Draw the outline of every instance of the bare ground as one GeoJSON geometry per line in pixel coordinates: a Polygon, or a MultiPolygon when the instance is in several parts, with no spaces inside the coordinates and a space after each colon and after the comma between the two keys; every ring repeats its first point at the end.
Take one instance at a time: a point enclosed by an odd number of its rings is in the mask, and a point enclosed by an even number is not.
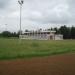
{"type": "Polygon", "coordinates": [[[70,54],[56,55],[55,56],[43,57],[38,58],[26,59],[11,60],[4,61],[0,61],[0,75],[75,75],[75,54],[73,53],[70,54]]]}

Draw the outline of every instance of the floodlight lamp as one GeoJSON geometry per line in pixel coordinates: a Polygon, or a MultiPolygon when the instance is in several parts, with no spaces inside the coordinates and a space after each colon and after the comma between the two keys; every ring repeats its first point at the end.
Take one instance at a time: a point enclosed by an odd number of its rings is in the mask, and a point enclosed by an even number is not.
{"type": "Polygon", "coordinates": [[[18,0],[18,2],[21,6],[24,2],[24,0],[18,0]]]}
{"type": "Polygon", "coordinates": [[[22,5],[24,2],[24,0],[21,0],[22,5]]]}

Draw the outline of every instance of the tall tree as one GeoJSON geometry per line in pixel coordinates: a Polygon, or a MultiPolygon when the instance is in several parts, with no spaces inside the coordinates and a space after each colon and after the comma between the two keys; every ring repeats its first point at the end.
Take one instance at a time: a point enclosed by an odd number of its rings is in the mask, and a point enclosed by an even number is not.
{"type": "Polygon", "coordinates": [[[71,38],[74,39],[75,39],[75,27],[72,26],[71,29],[71,38]]]}
{"type": "Polygon", "coordinates": [[[69,39],[70,37],[70,28],[66,27],[66,25],[62,26],[59,28],[59,33],[62,34],[63,34],[63,38],[65,39],[69,39]]]}

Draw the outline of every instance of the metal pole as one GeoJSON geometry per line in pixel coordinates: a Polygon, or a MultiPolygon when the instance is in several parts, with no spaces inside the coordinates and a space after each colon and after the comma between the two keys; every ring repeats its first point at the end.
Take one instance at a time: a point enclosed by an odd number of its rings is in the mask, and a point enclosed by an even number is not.
{"type": "Polygon", "coordinates": [[[7,31],[7,24],[5,24],[5,31],[7,31]]]}
{"type": "Polygon", "coordinates": [[[20,37],[22,33],[21,30],[21,15],[22,9],[22,5],[20,3],[20,37]]]}
{"type": "Polygon", "coordinates": [[[21,28],[21,21],[22,9],[22,5],[24,1],[22,0],[18,0],[18,2],[20,5],[20,32],[19,37],[21,38],[22,33],[21,28]]]}

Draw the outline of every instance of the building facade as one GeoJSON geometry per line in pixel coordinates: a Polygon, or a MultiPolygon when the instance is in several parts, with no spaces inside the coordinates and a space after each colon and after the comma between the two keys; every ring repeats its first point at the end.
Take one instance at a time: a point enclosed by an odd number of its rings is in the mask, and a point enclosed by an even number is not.
{"type": "Polygon", "coordinates": [[[25,33],[19,36],[21,40],[22,39],[27,39],[40,40],[63,40],[63,35],[60,34],[58,35],[55,34],[56,31],[35,31],[31,32],[23,32],[25,33]]]}

